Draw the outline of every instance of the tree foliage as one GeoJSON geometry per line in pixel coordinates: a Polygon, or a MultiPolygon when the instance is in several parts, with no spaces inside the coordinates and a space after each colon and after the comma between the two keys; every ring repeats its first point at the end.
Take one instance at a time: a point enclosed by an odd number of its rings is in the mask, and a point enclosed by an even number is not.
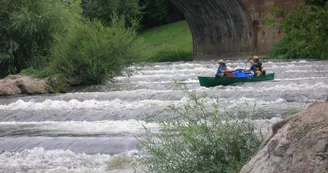
{"type": "Polygon", "coordinates": [[[311,5],[321,6],[325,6],[325,5],[328,0],[306,0],[306,4],[311,5]]]}
{"type": "Polygon", "coordinates": [[[140,18],[142,27],[149,28],[163,24],[165,24],[181,20],[184,18],[183,14],[172,4],[170,0],[82,0],[83,8],[83,15],[91,19],[97,19],[102,21],[106,26],[110,22],[110,18],[111,14],[115,11],[119,15],[124,15],[127,22],[129,25],[129,21],[136,18],[140,18]]]}
{"type": "Polygon", "coordinates": [[[136,41],[136,21],[132,22],[132,26],[128,28],[125,27],[125,21],[123,17],[119,17],[114,15],[110,18],[112,19],[108,27],[105,27],[100,21],[96,20],[91,21],[87,20],[84,22],[71,27],[67,34],[61,35],[63,34],[56,35],[56,43],[52,50],[51,59],[52,61],[51,66],[54,71],[63,75],[67,78],[73,78],[81,82],[81,84],[98,84],[105,80],[107,77],[114,76],[120,73],[123,67],[127,64],[137,60],[139,57],[139,50],[137,46],[140,42],[136,41]]]}
{"type": "Polygon", "coordinates": [[[93,20],[93,19],[97,19],[103,22],[103,24],[108,25],[110,24],[113,12],[117,13],[120,16],[124,16],[126,23],[127,21],[130,25],[132,20],[136,19],[141,17],[141,8],[139,5],[138,0],[82,0],[83,11],[83,15],[93,20]]]}
{"type": "Polygon", "coordinates": [[[142,12],[142,23],[146,29],[147,28],[148,28],[164,24],[170,23],[184,19],[183,13],[180,12],[177,7],[176,7],[172,4],[170,0],[140,0],[140,3],[143,8],[142,12]]]}
{"type": "Polygon", "coordinates": [[[42,57],[47,56],[52,45],[53,38],[52,35],[56,33],[60,33],[66,31],[67,25],[79,19],[81,12],[78,1],[56,0],[57,1],[49,0],[1,0],[0,3],[0,61],[0,77],[12,73],[18,73],[23,69],[35,63],[42,62],[42,57]]]}
{"type": "Polygon", "coordinates": [[[283,15],[284,18],[277,18],[273,20],[273,24],[280,24],[283,26],[282,30],[286,35],[281,42],[274,46],[273,50],[271,51],[270,56],[276,58],[315,58],[324,59],[328,58],[328,21],[327,23],[328,15],[328,2],[326,2],[325,6],[317,6],[295,7],[295,10],[292,12],[287,12],[279,8],[273,8],[274,15],[275,14],[283,15]]]}
{"type": "MultiPolygon", "coordinates": [[[[81,62],[85,60],[90,61],[92,57],[101,59],[109,56],[111,50],[115,61],[114,65],[107,64],[101,60],[97,60],[103,65],[112,68],[112,72],[117,74],[121,67],[132,59],[135,59],[137,53],[130,51],[135,48],[131,40],[135,39],[136,34],[135,31],[136,27],[141,25],[136,25],[136,19],[141,19],[158,21],[163,20],[170,14],[171,5],[169,0],[157,0],[153,1],[145,0],[44,0],[0,0],[0,77],[13,73],[18,73],[25,69],[34,69],[29,72],[39,71],[48,71],[41,74],[53,74],[45,69],[53,57],[60,65],[68,55],[77,58],[72,52],[76,51],[81,54],[85,53],[80,60],[75,60],[81,62]],[[77,45],[78,41],[85,43],[89,38],[90,44],[89,48],[85,45],[77,45]],[[113,21],[125,22],[124,26],[120,26],[113,21]],[[111,37],[106,36],[102,40],[100,34],[111,35],[111,37]],[[61,45],[71,46],[71,51],[61,45]],[[99,51],[99,54],[93,55],[95,50],[99,51]],[[54,36],[56,36],[56,45],[54,45],[54,36]],[[94,21],[95,26],[92,26],[91,21],[94,21]],[[107,27],[100,26],[99,22],[107,27]],[[130,30],[124,27],[132,27],[130,30]],[[114,12],[116,17],[112,18],[114,12]],[[119,21],[117,16],[121,16],[119,21]],[[79,32],[83,33],[79,37],[79,32]],[[94,34],[88,33],[86,32],[94,32],[94,34]],[[63,49],[63,53],[58,49],[63,49]],[[125,53],[122,48],[127,50],[125,53]],[[106,48],[109,52],[105,52],[106,48]],[[99,55],[103,53],[107,55],[99,55]]],[[[95,80],[87,79],[83,76],[82,72],[73,71],[67,72],[73,68],[63,69],[66,75],[74,75],[70,77],[78,77],[85,81],[91,81],[91,83],[98,83],[104,78],[103,75],[108,75],[110,70],[101,71],[102,68],[97,69],[97,73],[95,70],[96,62],[91,62],[95,65],[88,66],[89,70],[87,74],[91,76],[97,76],[95,80]]],[[[57,67],[52,69],[60,71],[57,67]]],[[[56,64],[54,60],[51,64],[56,64]]],[[[152,24],[149,27],[156,25],[152,24]]]]}

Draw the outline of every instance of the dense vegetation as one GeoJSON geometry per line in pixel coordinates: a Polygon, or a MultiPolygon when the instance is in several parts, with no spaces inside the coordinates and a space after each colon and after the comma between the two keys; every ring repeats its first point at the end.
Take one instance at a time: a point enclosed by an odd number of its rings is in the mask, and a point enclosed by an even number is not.
{"type": "MultiPolygon", "coordinates": [[[[118,75],[124,66],[133,62],[138,62],[142,56],[144,61],[157,61],[153,57],[159,55],[155,53],[148,53],[148,50],[153,52],[149,43],[144,43],[139,39],[137,39],[137,32],[144,33],[144,30],[158,25],[181,19],[181,14],[169,21],[173,5],[167,0],[156,0],[154,1],[142,0],[60,0],[56,1],[48,0],[2,0],[0,4],[0,77],[21,72],[25,74],[36,73],[36,76],[44,77],[54,74],[60,74],[68,78],[74,78],[80,80],[82,84],[101,83],[106,77],[118,75]]],[[[169,55],[179,56],[181,51],[178,47],[169,55]]],[[[170,56],[164,60],[177,59],[174,57],[170,56]]]]}
{"type": "Polygon", "coordinates": [[[107,27],[103,26],[102,23],[96,20],[92,21],[87,20],[80,24],[71,27],[67,34],[56,34],[56,43],[51,52],[51,62],[50,67],[57,73],[63,74],[67,78],[73,78],[79,81],[83,84],[101,83],[107,77],[119,75],[124,65],[138,60],[140,56],[140,49],[136,45],[140,42],[136,41],[137,35],[135,30],[136,24],[132,20],[132,26],[128,28],[125,27],[125,21],[123,17],[111,17],[112,21],[111,20],[107,27]]]}
{"type": "Polygon", "coordinates": [[[128,25],[130,20],[132,20],[139,17],[142,28],[152,28],[152,27],[170,23],[180,20],[184,19],[183,14],[168,0],[82,0],[83,11],[83,15],[91,19],[96,19],[101,20],[105,25],[111,21],[110,16],[114,11],[120,15],[124,15],[128,25]]]}
{"type": "Polygon", "coordinates": [[[178,21],[184,19],[184,17],[183,13],[178,10],[171,2],[170,0],[140,0],[140,5],[143,7],[142,14],[141,24],[146,28],[152,28],[152,27],[166,24],[178,21]]]}
{"type": "Polygon", "coordinates": [[[91,19],[97,19],[101,21],[105,25],[109,25],[111,22],[111,16],[114,12],[121,16],[124,16],[126,22],[128,23],[132,20],[134,20],[141,17],[141,6],[139,6],[139,4],[138,0],[82,0],[83,13],[83,17],[84,16],[91,19]]]}
{"type": "Polygon", "coordinates": [[[280,24],[283,26],[282,30],[285,34],[285,37],[277,44],[273,48],[269,55],[270,57],[275,58],[284,58],[282,59],[291,58],[297,58],[328,59],[328,25],[327,21],[328,15],[328,2],[321,0],[312,1],[314,0],[308,2],[309,6],[301,7],[296,7],[294,12],[289,12],[285,11],[278,7],[272,8],[273,13],[279,18],[269,21],[270,24],[280,24]]]}
{"type": "Polygon", "coordinates": [[[63,1],[43,0],[30,1],[26,0],[2,0],[0,3],[0,60],[0,77],[12,73],[18,73],[26,67],[34,66],[36,68],[42,66],[42,62],[47,61],[45,57],[49,55],[49,51],[53,44],[53,34],[65,32],[72,23],[78,22],[80,10],[77,4],[74,2],[67,3],[63,1]]]}
{"type": "Polygon", "coordinates": [[[215,102],[209,106],[208,101],[201,97],[197,97],[195,92],[189,92],[190,101],[181,108],[171,107],[170,110],[174,117],[169,120],[156,119],[160,125],[162,133],[157,133],[147,129],[146,135],[140,138],[145,154],[151,157],[143,159],[143,163],[146,168],[146,172],[166,173],[167,172],[182,173],[193,172],[216,173],[237,173],[256,151],[262,140],[255,132],[254,125],[249,121],[244,119],[236,120],[239,117],[247,118],[250,114],[240,110],[237,114],[232,114],[228,112],[219,112],[219,103],[215,102]]]}

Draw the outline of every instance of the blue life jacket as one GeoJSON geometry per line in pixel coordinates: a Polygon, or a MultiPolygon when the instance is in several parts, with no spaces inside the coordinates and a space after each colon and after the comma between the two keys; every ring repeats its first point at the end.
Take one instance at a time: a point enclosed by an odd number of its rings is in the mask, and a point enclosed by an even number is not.
{"type": "Polygon", "coordinates": [[[221,65],[218,67],[217,74],[217,75],[221,75],[222,71],[226,66],[227,65],[221,65]]]}
{"type": "MultiPolygon", "coordinates": [[[[255,73],[253,74],[255,74],[257,70],[257,66],[256,65],[252,65],[250,69],[255,73]]],[[[258,66],[262,66],[262,62],[260,61],[257,62],[258,66]]]]}

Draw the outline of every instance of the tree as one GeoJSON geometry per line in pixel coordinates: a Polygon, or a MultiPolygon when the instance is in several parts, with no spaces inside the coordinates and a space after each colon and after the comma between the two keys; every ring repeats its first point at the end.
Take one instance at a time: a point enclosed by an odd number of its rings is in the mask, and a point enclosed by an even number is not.
{"type": "Polygon", "coordinates": [[[325,6],[325,5],[328,0],[306,0],[306,4],[311,5],[321,6],[325,6]]]}
{"type": "Polygon", "coordinates": [[[83,14],[86,17],[92,19],[90,20],[96,19],[100,20],[105,25],[109,25],[111,21],[111,16],[114,12],[118,14],[120,16],[124,16],[126,22],[130,25],[132,20],[141,16],[141,8],[138,3],[138,0],[82,0],[83,14]]]}
{"type": "Polygon", "coordinates": [[[113,15],[111,23],[106,28],[100,21],[96,20],[91,21],[87,20],[70,28],[70,30],[65,34],[56,35],[56,43],[53,48],[51,54],[51,69],[56,73],[61,74],[68,79],[74,79],[80,82],[80,84],[99,84],[109,77],[119,75],[125,65],[137,60],[140,52],[138,44],[141,44],[136,38],[136,22],[132,23],[131,27],[125,27],[125,21],[123,17],[118,17],[117,15],[113,15]]]}
{"type": "Polygon", "coordinates": [[[130,21],[136,18],[141,18],[141,23],[144,28],[150,28],[156,26],[173,22],[184,19],[183,14],[172,4],[170,0],[82,0],[83,12],[84,16],[89,18],[93,20],[93,19],[97,19],[102,21],[107,26],[110,22],[110,18],[111,14],[115,11],[120,16],[124,15],[126,20],[127,24],[130,24],[130,21]]]}
{"type": "Polygon", "coordinates": [[[283,26],[282,30],[286,35],[281,42],[274,46],[273,50],[269,53],[271,57],[290,58],[315,58],[324,59],[328,58],[328,25],[327,21],[328,15],[328,2],[326,2],[325,6],[316,6],[312,5],[303,7],[296,7],[294,12],[288,12],[276,7],[272,9],[275,14],[283,14],[284,18],[278,18],[272,21],[276,24],[280,24],[283,26]]]}
{"type": "Polygon", "coordinates": [[[71,0],[23,0],[0,0],[0,39],[0,76],[4,76],[10,73],[18,73],[23,69],[30,66],[38,66],[40,62],[44,62],[44,56],[48,55],[50,49],[52,45],[53,39],[52,34],[59,33],[66,31],[68,25],[79,20],[81,10],[79,1],[71,0]]]}
{"type": "Polygon", "coordinates": [[[146,29],[147,28],[148,28],[164,24],[170,23],[184,19],[184,16],[182,12],[176,7],[172,4],[170,0],[140,0],[140,6],[144,7],[143,8],[142,12],[142,23],[146,29]]]}

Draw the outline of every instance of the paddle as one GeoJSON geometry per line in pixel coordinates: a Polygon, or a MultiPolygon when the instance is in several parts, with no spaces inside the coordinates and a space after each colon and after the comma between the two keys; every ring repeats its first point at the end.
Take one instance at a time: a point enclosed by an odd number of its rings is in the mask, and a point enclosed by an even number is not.
{"type": "Polygon", "coordinates": [[[248,60],[248,56],[251,54],[249,53],[246,59],[245,70],[246,71],[248,60]]]}
{"type": "Polygon", "coordinates": [[[247,58],[246,60],[245,69],[244,70],[246,71],[248,60],[247,58]]]}

